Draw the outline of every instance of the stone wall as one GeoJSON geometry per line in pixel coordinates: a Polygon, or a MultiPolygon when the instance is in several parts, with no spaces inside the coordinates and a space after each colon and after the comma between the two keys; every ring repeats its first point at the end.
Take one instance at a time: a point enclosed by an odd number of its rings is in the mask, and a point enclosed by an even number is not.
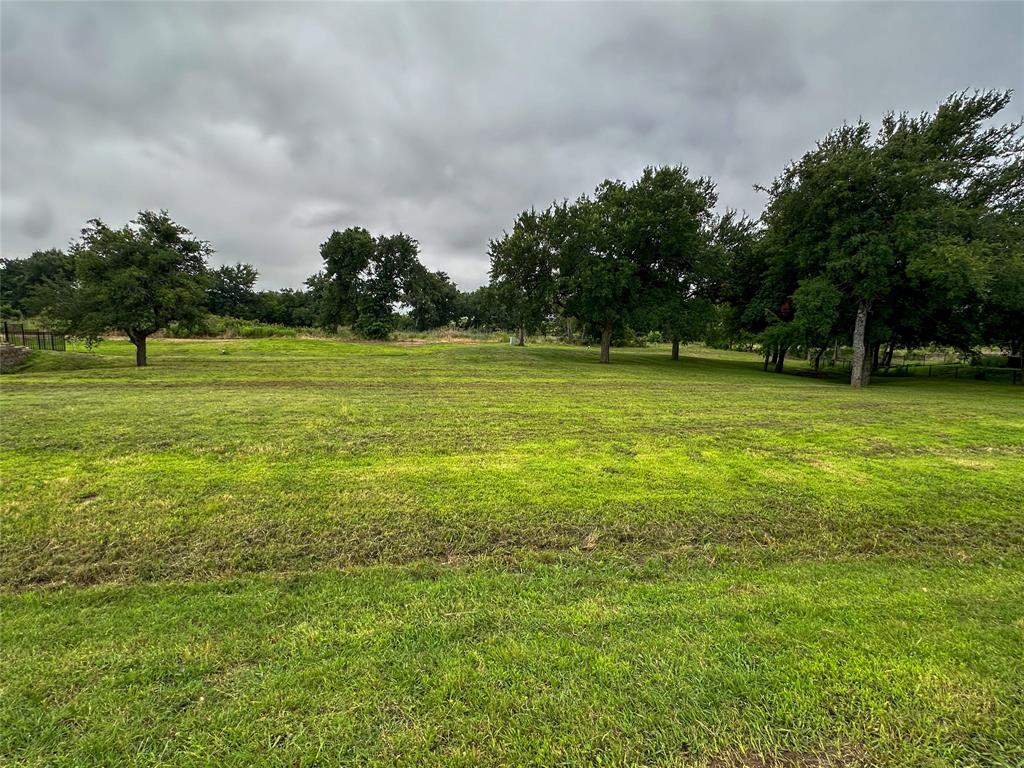
{"type": "Polygon", "coordinates": [[[7,343],[0,343],[0,371],[6,370],[21,363],[31,355],[32,350],[27,347],[17,346],[7,343]]]}

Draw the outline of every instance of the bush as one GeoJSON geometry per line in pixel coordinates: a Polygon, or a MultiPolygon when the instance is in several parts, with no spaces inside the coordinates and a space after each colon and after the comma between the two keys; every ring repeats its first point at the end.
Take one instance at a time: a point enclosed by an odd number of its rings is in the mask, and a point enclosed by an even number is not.
{"type": "Polygon", "coordinates": [[[164,331],[165,336],[171,338],[254,338],[295,337],[301,335],[322,335],[313,329],[307,328],[299,328],[208,314],[190,323],[171,323],[164,331]]]}
{"type": "Polygon", "coordinates": [[[971,365],[976,366],[999,367],[1006,367],[1010,364],[1008,355],[978,353],[971,357],[971,365]]]}
{"type": "Polygon", "coordinates": [[[645,346],[644,339],[636,334],[636,333],[630,326],[625,326],[622,330],[621,336],[613,340],[615,346],[624,347],[641,347],[645,346]]]}
{"type": "Polygon", "coordinates": [[[390,338],[392,331],[392,327],[389,323],[375,319],[368,319],[364,322],[360,321],[354,329],[359,335],[366,339],[373,340],[386,340],[390,338]]]}

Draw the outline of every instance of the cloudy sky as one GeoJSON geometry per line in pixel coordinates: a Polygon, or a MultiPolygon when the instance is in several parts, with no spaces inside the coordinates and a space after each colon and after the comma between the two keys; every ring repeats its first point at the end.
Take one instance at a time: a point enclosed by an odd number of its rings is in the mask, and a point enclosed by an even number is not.
{"type": "MultiPolygon", "coordinates": [[[[862,4],[588,4],[16,3],[0,3],[2,42],[0,116],[1,251],[7,258],[69,243],[89,217],[120,225],[141,208],[164,208],[216,248],[215,263],[245,261],[258,265],[262,287],[297,286],[320,266],[318,247],[332,229],[361,224],[374,232],[405,231],[420,240],[423,261],[469,289],[487,280],[486,241],[507,226],[518,210],[589,191],[605,177],[632,178],[647,164],[683,164],[718,181],[722,204],[759,214],[763,200],[751,184],[766,182],[830,128],[861,116],[874,121],[887,109],[927,110],[954,90],[1024,86],[1024,3],[862,4]]],[[[1024,95],[1015,98],[1009,119],[1024,113],[1024,95]]]]}

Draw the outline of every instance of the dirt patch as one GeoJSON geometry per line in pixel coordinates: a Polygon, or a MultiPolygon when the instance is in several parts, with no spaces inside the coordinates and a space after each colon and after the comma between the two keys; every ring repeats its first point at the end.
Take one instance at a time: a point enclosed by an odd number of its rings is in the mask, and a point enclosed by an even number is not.
{"type": "Polygon", "coordinates": [[[713,758],[709,764],[709,768],[866,768],[871,764],[863,750],[845,749],[825,752],[803,752],[786,750],[775,755],[765,755],[753,753],[728,752],[713,758]]]}

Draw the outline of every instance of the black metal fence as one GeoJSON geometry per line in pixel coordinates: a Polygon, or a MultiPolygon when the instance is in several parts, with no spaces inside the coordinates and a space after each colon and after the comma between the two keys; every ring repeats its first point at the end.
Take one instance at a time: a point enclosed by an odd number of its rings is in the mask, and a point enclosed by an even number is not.
{"type": "Polygon", "coordinates": [[[1020,369],[1000,366],[972,365],[965,363],[961,364],[926,364],[891,366],[881,367],[872,375],[943,377],[958,379],[993,380],[1007,379],[1013,384],[1024,383],[1024,374],[1020,369]]]}
{"type": "MultiPolygon", "coordinates": [[[[907,376],[942,377],[957,379],[996,380],[1008,380],[1013,384],[1024,383],[1024,371],[1014,367],[977,365],[966,363],[906,363],[901,365],[880,366],[872,372],[871,376],[886,376],[903,377],[907,376]]],[[[851,364],[851,360],[841,359],[835,362],[829,361],[829,368],[849,371],[851,364]]]]}
{"type": "Polygon", "coordinates": [[[8,343],[40,350],[66,351],[66,343],[64,334],[49,330],[26,328],[24,324],[4,321],[2,327],[3,341],[8,343]]]}

